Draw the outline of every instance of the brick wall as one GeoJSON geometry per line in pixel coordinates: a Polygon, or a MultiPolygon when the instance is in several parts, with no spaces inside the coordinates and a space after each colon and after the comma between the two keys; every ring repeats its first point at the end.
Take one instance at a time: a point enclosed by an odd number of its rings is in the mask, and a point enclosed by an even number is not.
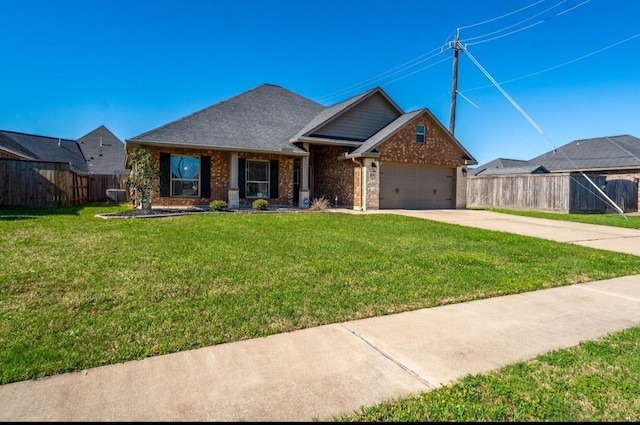
{"type": "MultiPolygon", "coordinates": [[[[152,159],[155,163],[159,163],[160,152],[179,155],[209,156],[211,160],[211,178],[210,182],[211,192],[211,198],[197,198],[161,197],[157,194],[153,195],[152,202],[154,206],[183,206],[206,205],[212,200],[223,200],[228,202],[228,193],[231,181],[230,174],[231,153],[226,151],[220,151],[204,149],[169,147],[154,147],[150,147],[152,159]]],[[[246,153],[240,152],[237,157],[252,160],[279,160],[278,199],[269,199],[269,203],[273,205],[293,205],[293,158],[276,155],[246,153]]],[[[253,200],[241,199],[239,204],[249,206],[253,200]]]]}
{"type": "Polygon", "coordinates": [[[335,202],[336,195],[338,198],[338,205],[343,206],[354,206],[354,187],[359,186],[359,182],[355,177],[354,169],[358,166],[350,160],[339,160],[338,157],[344,155],[346,148],[337,146],[311,146],[310,151],[311,155],[310,159],[310,163],[313,168],[313,191],[311,194],[312,199],[324,197],[329,200],[332,206],[335,202]]]}
{"type": "Polygon", "coordinates": [[[420,164],[450,167],[456,167],[460,166],[461,151],[450,142],[450,137],[432,117],[425,111],[408,123],[394,135],[378,147],[381,162],[394,162],[420,164]],[[425,143],[416,143],[416,127],[419,123],[426,126],[425,143]]]}
{"type": "MultiPolygon", "coordinates": [[[[255,160],[272,161],[277,160],[279,161],[278,184],[278,198],[268,200],[271,205],[292,206],[293,204],[293,158],[272,154],[264,154],[240,152],[238,155],[239,158],[243,158],[249,160],[255,160]]],[[[240,205],[251,205],[254,199],[246,199],[242,198],[240,201],[240,205]]]]}

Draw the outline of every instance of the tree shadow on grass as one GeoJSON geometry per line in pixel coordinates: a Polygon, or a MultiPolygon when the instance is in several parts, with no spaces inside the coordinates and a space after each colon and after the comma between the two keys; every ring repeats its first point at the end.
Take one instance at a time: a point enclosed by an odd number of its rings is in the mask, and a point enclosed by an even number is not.
{"type": "Polygon", "coordinates": [[[0,208],[0,221],[12,221],[33,219],[40,216],[68,216],[70,215],[75,216],[79,215],[79,212],[84,206],[76,206],[74,207],[4,207],[0,208]]]}

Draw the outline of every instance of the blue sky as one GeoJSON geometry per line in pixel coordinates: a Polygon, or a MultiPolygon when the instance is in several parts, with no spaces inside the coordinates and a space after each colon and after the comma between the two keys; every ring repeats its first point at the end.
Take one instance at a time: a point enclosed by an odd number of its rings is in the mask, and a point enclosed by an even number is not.
{"type": "Polygon", "coordinates": [[[577,139],[628,134],[640,136],[640,0],[459,0],[455,2],[428,0],[319,0],[315,1],[199,0],[105,0],[1,0],[2,32],[0,39],[0,129],[75,139],[104,124],[122,141],[265,83],[277,84],[327,106],[379,85],[406,111],[427,107],[448,127],[451,101],[452,51],[447,47],[457,30],[469,53],[460,53],[455,136],[481,164],[496,158],[529,159],[577,139]],[[503,92],[493,85],[489,76],[501,85],[503,92]]]}

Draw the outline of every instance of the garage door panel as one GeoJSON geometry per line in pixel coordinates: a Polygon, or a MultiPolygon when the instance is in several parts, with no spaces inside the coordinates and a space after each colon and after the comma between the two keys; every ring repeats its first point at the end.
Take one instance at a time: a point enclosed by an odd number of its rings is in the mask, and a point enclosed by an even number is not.
{"type": "Polygon", "coordinates": [[[423,209],[446,209],[455,207],[455,184],[454,179],[455,169],[424,166],[423,165],[392,163],[382,163],[380,169],[380,208],[423,209]]]}

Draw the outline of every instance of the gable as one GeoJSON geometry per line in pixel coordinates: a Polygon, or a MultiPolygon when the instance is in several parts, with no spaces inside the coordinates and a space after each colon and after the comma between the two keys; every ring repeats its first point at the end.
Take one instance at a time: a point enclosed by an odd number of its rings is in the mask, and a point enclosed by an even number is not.
{"type": "Polygon", "coordinates": [[[315,130],[308,136],[321,138],[347,140],[350,141],[363,141],[369,138],[397,118],[403,114],[398,109],[388,98],[378,91],[346,111],[315,130]]]}
{"type": "Polygon", "coordinates": [[[78,139],[78,144],[86,160],[89,173],[96,174],[122,174],[127,172],[125,169],[125,144],[119,139],[104,126],[101,126],[78,139]]]}
{"type": "Polygon", "coordinates": [[[381,160],[396,162],[410,162],[408,163],[454,166],[477,164],[475,159],[444,127],[431,113],[427,108],[403,114],[363,143],[359,148],[350,153],[346,157],[379,156],[381,160]],[[416,139],[417,125],[424,125],[425,131],[424,143],[418,143],[416,139]]]}

